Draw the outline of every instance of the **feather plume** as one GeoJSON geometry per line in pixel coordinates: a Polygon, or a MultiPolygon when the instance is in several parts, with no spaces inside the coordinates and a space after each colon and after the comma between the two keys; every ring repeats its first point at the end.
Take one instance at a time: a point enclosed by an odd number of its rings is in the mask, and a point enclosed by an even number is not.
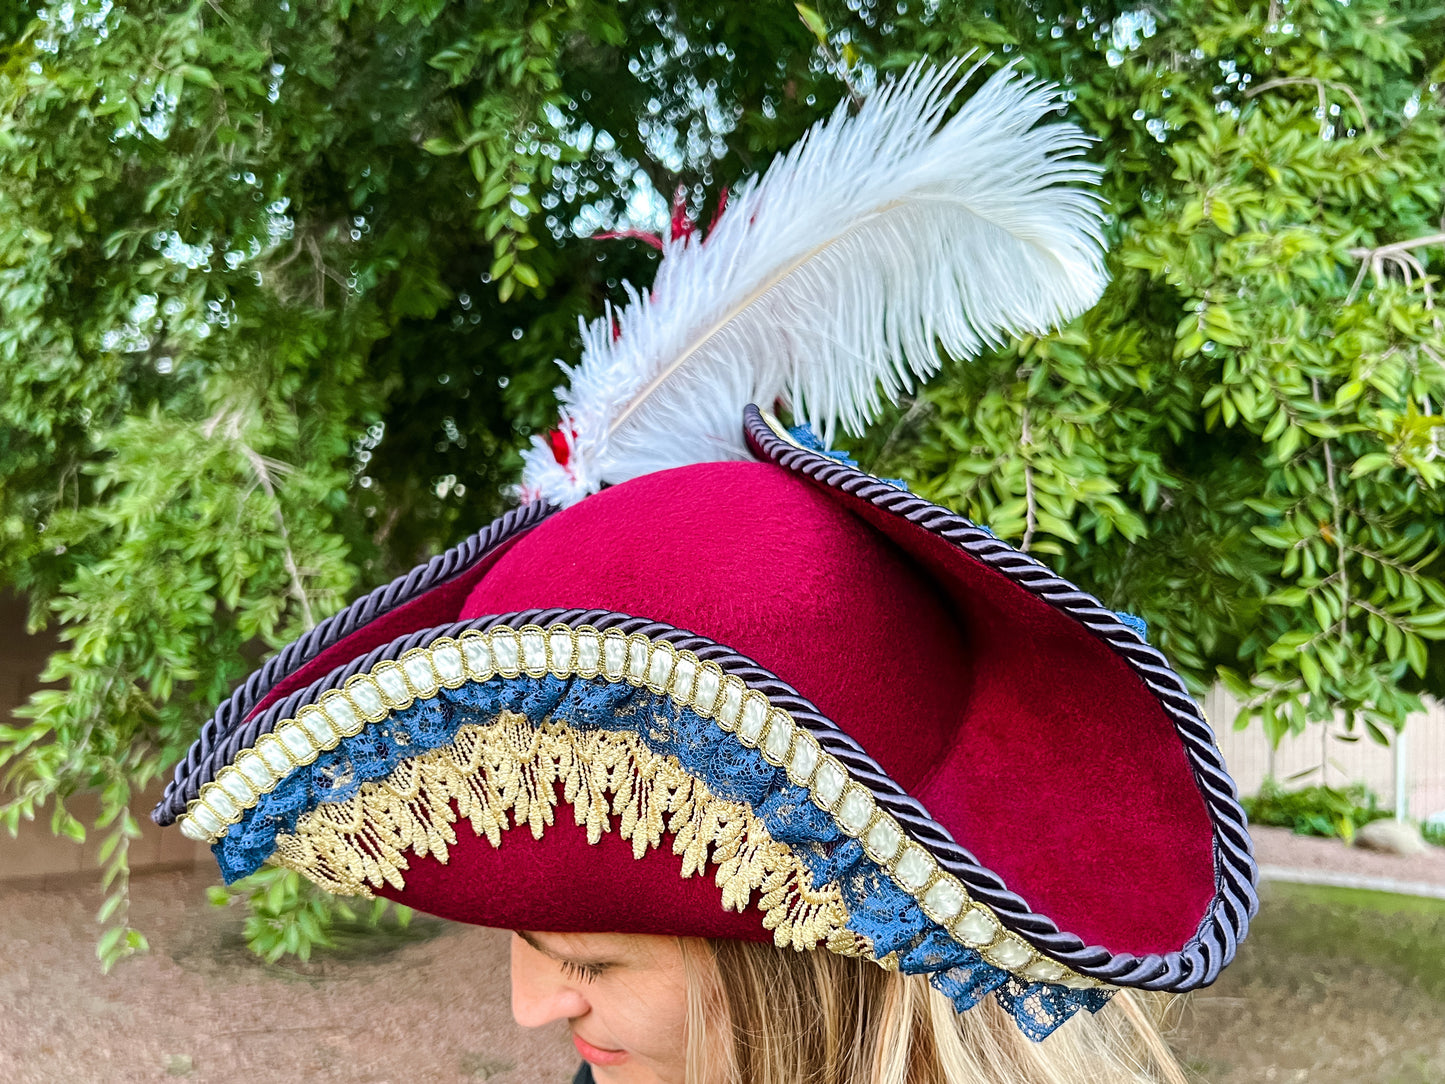
{"type": "Polygon", "coordinates": [[[570,505],[603,485],[690,463],[748,458],[741,431],[742,408],[781,400],[830,442],[839,427],[856,435],[883,406],[938,369],[941,349],[955,358],[968,358],[1016,333],[1042,333],[1090,307],[1104,287],[1101,201],[1089,188],[1100,171],[1080,157],[1090,140],[1073,124],[1040,121],[1061,105],[1056,89],[1005,69],[992,76],[953,117],[945,115],[969,77],[956,62],[936,68],[920,65],[877,91],[850,117],[846,101],[758,177],[737,188],[705,241],[686,233],[666,241],[650,293],[625,285],[628,302],[582,328],[584,353],[559,392],[561,424],[550,440],[537,438],[524,454],[523,497],[570,505]]]}

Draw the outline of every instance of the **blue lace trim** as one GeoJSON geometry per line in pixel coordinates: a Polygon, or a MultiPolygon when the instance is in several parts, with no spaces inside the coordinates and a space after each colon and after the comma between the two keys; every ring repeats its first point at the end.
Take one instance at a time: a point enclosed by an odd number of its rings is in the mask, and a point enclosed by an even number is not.
{"type": "MultiPolygon", "coordinates": [[[[846,451],[826,448],[821,439],[808,425],[800,425],[789,428],[788,432],[793,439],[803,447],[848,466],[860,469],[857,461],[846,451]]],[[[895,478],[879,478],[878,480],[907,492],[909,487],[904,480],[895,478]]]]}
{"type": "Polygon", "coordinates": [[[1121,622],[1137,634],[1141,640],[1148,641],[1148,623],[1142,618],[1124,611],[1116,611],[1116,615],[1121,622]]]}
{"type": "Polygon", "coordinates": [[[1097,1012],[1109,995],[1097,989],[1074,991],[1055,984],[1026,983],[987,962],[978,952],[958,943],[880,868],[786,773],[689,708],[679,708],[670,697],[622,682],[549,676],[476,681],[421,701],[352,737],[281,780],[212,847],[227,884],[256,871],[274,851],[277,833],[293,833],[301,816],[320,804],[346,802],[366,783],[386,779],[401,761],[448,744],[461,725],[489,725],[504,711],[523,715],[535,725],[557,719],[579,730],[629,731],[656,753],[674,758],[721,799],[747,802],[777,841],[788,844],[810,870],[815,888],[830,882],[840,886],[850,929],[870,940],[878,958],[897,951],[902,972],[931,974],[931,982],[964,1011],[992,992],[1031,1038],[1040,1040],[1081,1008],[1097,1012]]]}

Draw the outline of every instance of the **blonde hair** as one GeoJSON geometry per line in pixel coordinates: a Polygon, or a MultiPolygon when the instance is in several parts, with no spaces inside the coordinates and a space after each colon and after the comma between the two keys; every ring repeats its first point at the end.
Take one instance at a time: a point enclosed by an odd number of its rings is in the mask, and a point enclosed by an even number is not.
{"type": "Polygon", "coordinates": [[[826,951],[796,952],[758,943],[720,940],[683,942],[683,956],[688,978],[688,1084],[1121,1084],[1188,1084],[1141,999],[1123,991],[1097,1016],[1082,1011],[1042,1042],[1030,1041],[991,996],[962,1015],[923,976],[887,971],[867,960],[839,956],[826,951]]]}

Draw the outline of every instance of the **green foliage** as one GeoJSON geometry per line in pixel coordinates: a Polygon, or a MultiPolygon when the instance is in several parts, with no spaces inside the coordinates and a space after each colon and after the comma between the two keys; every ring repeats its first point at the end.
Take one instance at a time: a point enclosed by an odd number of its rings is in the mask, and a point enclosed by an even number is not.
{"type": "Polygon", "coordinates": [[[1379,807],[1377,797],[1362,784],[1354,784],[1344,788],[1315,785],[1287,792],[1274,779],[1266,779],[1258,795],[1242,799],[1242,805],[1253,824],[1290,828],[1296,834],[1339,838],[1351,843],[1358,828],[1370,821],[1392,817],[1392,812],[1379,807]]]}
{"type": "MultiPolygon", "coordinates": [[[[948,373],[863,438],[864,459],[1050,558],[1116,608],[1137,612],[1198,688],[1222,674],[1273,738],[1340,711],[1378,738],[1401,723],[1424,687],[1445,688],[1445,597],[1438,428],[1445,391],[1430,262],[1440,243],[1445,20],[1424,0],[1178,1],[1150,9],[1074,4],[680,3],[660,8],[603,0],[324,0],[303,4],[216,5],[195,0],[7,4],[0,25],[0,582],[28,594],[34,625],[56,624],[62,639],[40,694],[0,734],[0,820],[48,815],[58,835],[97,833],[110,892],[101,913],[106,964],[142,945],[126,918],[127,847],[138,831],[126,806],[180,756],[215,703],[258,661],[352,598],[487,522],[502,506],[520,443],[552,418],[553,359],[576,360],[576,322],[651,273],[646,245],[587,238],[617,223],[650,226],[678,186],[695,212],[880,73],[979,47],[1067,85],[1071,115],[1098,137],[1115,278],[1101,305],[1058,335],[1019,341],[948,373]],[[99,793],[103,814],[87,826],[66,809],[76,792],[99,793]]],[[[334,903],[276,873],[244,891],[259,952],[298,952],[323,940],[334,903]]]]}
{"type": "Polygon", "coordinates": [[[324,892],[293,871],[269,867],[227,887],[215,886],[207,891],[211,905],[224,908],[241,900],[248,910],[243,932],[247,947],[269,963],[291,955],[307,961],[314,949],[335,949],[337,932],[348,930],[407,929],[414,913],[408,908],[377,899],[359,906],[324,892]]]}
{"type": "MultiPolygon", "coordinates": [[[[122,6],[96,1],[6,8],[0,27],[0,581],[29,595],[33,625],[58,624],[63,643],[43,676],[50,684],[0,734],[0,817],[9,828],[48,809],[56,832],[77,839],[98,830],[110,894],[101,910],[105,966],[142,944],[126,919],[127,844],[138,834],[127,804],[180,757],[211,709],[257,660],[340,607],[351,592],[387,579],[495,516],[517,465],[516,446],[552,417],[553,359],[575,356],[577,316],[595,314],[623,277],[646,281],[646,246],[578,240],[648,193],[670,193],[676,177],[647,150],[668,125],[649,104],[718,85],[721,104],[684,133],[678,163],[696,198],[792,141],[830,97],[833,78],[807,70],[813,44],[791,8],[753,16],[721,3],[673,18],[612,3],[444,3],[422,0],[231,6],[152,0],[122,6]],[[99,792],[104,814],[85,826],[65,806],[76,792],[99,792]],[[697,51],[676,56],[671,42],[685,31],[697,51]]],[[[325,910],[318,897],[290,895],[275,906],[325,910]]]]}
{"type": "Polygon", "coordinates": [[[1101,303],[1063,334],[1021,341],[936,383],[873,438],[880,471],[907,477],[928,495],[965,508],[1000,533],[1046,555],[1114,607],[1140,614],[1198,691],[1221,677],[1244,705],[1239,725],[1260,719],[1272,741],[1339,713],[1381,742],[1418,707],[1434,644],[1445,634],[1440,427],[1445,378],[1430,256],[1441,249],[1445,27],[1434,4],[1302,2],[1245,4],[1188,0],[1105,24],[1099,14],[1064,12],[1018,42],[1029,66],[1069,83],[1075,112],[1098,138],[1111,223],[1113,281],[1101,303]]]}

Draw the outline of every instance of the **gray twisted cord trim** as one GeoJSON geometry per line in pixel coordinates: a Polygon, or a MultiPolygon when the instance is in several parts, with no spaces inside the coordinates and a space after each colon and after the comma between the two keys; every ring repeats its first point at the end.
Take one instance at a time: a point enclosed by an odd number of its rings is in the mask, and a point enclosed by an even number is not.
{"type": "Polygon", "coordinates": [[[590,625],[603,631],[614,629],[660,639],[718,665],[725,673],[736,676],[786,710],[819,741],[820,746],[843,762],[855,778],[869,787],[880,807],[895,815],[914,837],[931,849],[942,867],[961,879],[974,897],[988,904],[1008,927],[1021,934],[1042,951],[1081,972],[1122,985],[1148,985],[1152,988],[1184,989],[1175,983],[1187,981],[1187,970],[1168,959],[1115,954],[1100,946],[1086,946],[1077,936],[1061,932],[1050,919],[1032,912],[1021,898],[1007,890],[1000,879],[957,842],[852,739],[790,685],[745,656],[711,640],[660,622],[603,610],[541,609],[484,617],[412,632],[349,662],[268,707],[214,747],[200,770],[196,788],[295,712],[354,675],[444,637],[455,637],[469,630],[486,631],[499,625],[590,625]]]}
{"type": "Polygon", "coordinates": [[[198,792],[197,774],[202,764],[211,761],[211,750],[226,740],[273,687],[331,646],[383,614],[414,599],[467,570],[496,547],[531,529],[554,511],[557,506],[536,502],[507,511],[478,533],[357,600],[291,643],[257,670],[217,708],[174,771],[161,800],[150,816],[161,827],[173,823],[198,792]]]}
{"type": "MultiPolygon", "coordinates": [[[[1011,927],[1025,934],[1039,947],[1082,972],[1115,984],[1181,992],[1210,984],[1232,958],[1258,907],[1255,864],[1245,816],[1206,719],[1164,657],[1090,594],[1056,575],[1052,570],[960,516],[833,459],[782,440],[769,427],[755,406],[745,409],[744,434],[755,455],[889,512],[946,540],[1057,609],[1073,617],[1114,650],[1157,697],[1178,732],[1214,828],[1216,897],[1192,940],[1178,953],[1137,957],[1093,947],[1056,951],[1051,921],[1013,909],[1018,897],[1006,893],[997,896],[958,870],[953,871],[1011,927]]],[[[923,834],[924,825],[908,820],[909,828],[923,834]]],[[[1078,944],[1072,935],[1057,934],[1078,944]]]]}
{"type": "Polygon", "coordinates": [[[1190,943],[1177,953],[1139,957],[1085,944],[1030,909],[893,781],[871,757],[792,688],[751,661],[714,642],[656,622],[603,611],[552,610],[495,616],[419,631],[378,648],[287,697],[243,725],[236,725],[269,688],[325,648],[381,613],[458,574],[506,537],[535,525],[551,508],[518,509],[476,537],[356,604],[310,634],[317,639],[307,651],[305,638],[286,650],[236,692],[230,711],[220,710],[178,771],[166,799],[177,798],[164,821],[160,806],[155,819],[169,824],[219,768],[306,702],[358,672],[436,638],[507,622],[588,624],[663,638],[737,675],[786,709],[873,791],[880,805],[891,812],[1010,927],[1052,956],[1080,971],[1119,985],[1181,991],[1209,984],[1232,957],[1257,907],[1252,856],[1244,818],[1206,722],[1165,660],[1094,598],[966,520],[845,465],[779,440],[751,407],[744,420],[747,438],[759,456],[839,489],[938,534],[1084,624],[1119,653],[1162,702],[1179,732],[1215,826],[1217,900],[1190,943]],[[470,552],[436,573],[433,568],[464,549],[470,552]]]}

